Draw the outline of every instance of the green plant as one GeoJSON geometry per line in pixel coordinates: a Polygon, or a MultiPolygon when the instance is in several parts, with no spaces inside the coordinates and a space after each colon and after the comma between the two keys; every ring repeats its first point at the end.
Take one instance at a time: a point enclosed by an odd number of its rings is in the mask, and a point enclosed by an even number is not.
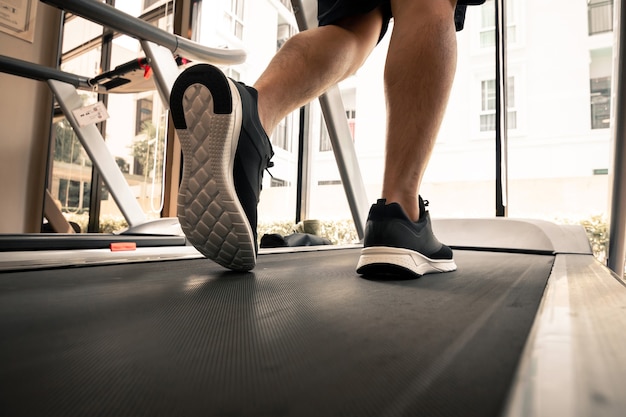
{"type": "MultiPolygon", "coordinates": [[[[103,215],[100,219],[99,233],[116,233],[126,229],[128,225],[125,219],[120,216],[103,215]]],[[[79,214],[75,213],[64,213],[66,220],[77,223],[84,234],[87,230],[89,218],[89,213],[83,213],[79,214]]]]}
{"type": "Polygon", "coordinates": [[[579,222],[585,229],[591,245],[594,255],[600,261],[604,263],[606,261],[608,254],[608,243],[609,239],[608,226],[608,222],[604,216],[596,215],[588,219],[584,219],[579,222]]]}
{"type": "Polygon", "coordinates": [[[99,227],[100,233],[117,233],[122,231],[128,227],[128,223],[126,221],[123,217],[116,216],[112,216],[100,216],[100,222],[99,227]]]}
{"type": "Polygon", "coordinates": [[[574,224],[581,225],[584,229],[586,233],[594,255],[600,262],[605,263],[607,259],[608,253],[609,234],[608,233],[608,221],[604,215],[592,215],[592,217],[580,219],[556,219],[554,222],[564,224],[574,224]]]}

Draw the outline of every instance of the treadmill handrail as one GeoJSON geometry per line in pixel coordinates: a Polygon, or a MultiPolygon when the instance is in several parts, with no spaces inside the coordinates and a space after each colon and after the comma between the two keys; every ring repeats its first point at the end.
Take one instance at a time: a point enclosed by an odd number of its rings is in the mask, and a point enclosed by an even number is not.
{"type": "Polygon", "coordinates": [[[158,28],[138,18],[132,16],[107,4],[92,0],[39,0],[44,3],[72,13],[98,24],[102,25],[140,40],[147,40],[167,48],[174,54],[178,54],[186,58],[218,64],[227,65],[232,65],[244,62],[246,58],[245,51],[238,49],[215,48],[202,45],[158,28]]]}
{"type": "Polygon", "coordinates": [[[77,88],[86,89],[93,88],[88,77],[80,76],[70,73],[11,57],[0,55],[0,72],[14,75],[40,81],[46,81],[53,79],[67,83],[77,88]]]}

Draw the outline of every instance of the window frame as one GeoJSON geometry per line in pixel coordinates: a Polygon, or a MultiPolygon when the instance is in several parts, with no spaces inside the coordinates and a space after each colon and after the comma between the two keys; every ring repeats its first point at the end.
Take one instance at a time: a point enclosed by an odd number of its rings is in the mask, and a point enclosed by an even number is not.
{"type": "MultiPolygon", "coordinates": [[[[479,11],[476,18],[477,26],[477,40],[478,50],[485,51],[495,48],[495,0],[487,0],[484,4],[477,8],[479,11]],[[489,43],[484,43],[482,37],[487,34],[491,34],[489,43]],[[485,16],[490,16],[490,22],[485,22],[485,16]],[[493,23],[487,26],[486,23],[493,23]]],[[[520,1],[516,0],[507,0],[507,5],[506,10],[507,14],[506,18],[507,24],[507,45],[516,45],[520,44],[520,19],[521,11],[519,8],[520,1]]]]}
{"type": "Polygon", "coordinates": [[[245,13],[245,0],[223,0],[224,5],[222,19],[223,30],[230,35],[240,40],[243,40],[243,35],[245,27],[244,19],[245,13]]]}
{"type": "MultiPolygon", "coordinates": [[[[478,108],[478,133],[481,135],[489,134],[495,131],[496,97],[496,93],[495,76],[486,76],[478,78],[480,100],[480,104],[478,108]],[[482,121],[484,116],[493,116],[493,129],[482,129],[483,123],[482,121]],[[493,87],[493,91],[488,91],[486,97],[484,87],[485,83],[492,83],[493,87]],[[489,107],[489,102],[493,101],[493,108],[484,108],[485,101],[488,101],[487,106],[489,107]]],[[[507,82],[507,127],[508,131],[517,132],[520,128],[520,122],[518,102],[515,91],[519,91],[519,76],[515,75],[509,75],[507,82]],[[512,116],[514,116],[515,124],[512,123],[512,116]]]]}
{"type": "Polygon", "coordinates": [[[612,76],[603,76],[605,77],[590,78],[590,126],[591,130],[609,129],[611,126],[610,120],[611,116],[611,98],[612,76]],[[600,106],[606,106],[605,116],[608,120],[605,124],[600,121],[600,125],[596,126],[597,117],[594,117],[594,109],[600,106]],[[602,97],[605,101],[601,103],[594,103],[594,97],[602,97]],[[600,81],[604,81],[605,88],[594,88],[594,84],[599,86],[600,81]]]}

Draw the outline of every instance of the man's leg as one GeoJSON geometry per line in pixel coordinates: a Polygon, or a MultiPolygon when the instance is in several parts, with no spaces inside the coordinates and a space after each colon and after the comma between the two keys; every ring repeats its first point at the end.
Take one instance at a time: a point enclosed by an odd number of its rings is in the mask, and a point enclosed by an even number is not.
{"type": "Polygon", "coordinates": [[[451,249],[437,240],[433,233],[426,205],[419,196],[421,181],[430,157],[443,116],[451,87],[456,64],[456,40],[454,18],[455,0],[391,0],[391,8],[395,20],[385,70],[385,82],[387,105],[387,127],[386,150],[382,197],[370,210],[365,232],[364,245],[357,267],[357,272],[366,275],[374,275],[394,273],[422,275],[428,273],[452,271],[456,269],[451,249]]]}
{"type": "Polygon", "coordinates": [[[183,153],[183,172],[178,199],[178,215],[181,226],[190,243],[203,255],[229,269],[246,271],[255,267],[257,247],[257,206],[261,189],[263,170],[269,166],[273,153],[267,132],[271,132],[279,121],[292,111],[315,98],[331,86],[354,72],[363,62],[376,44],[383,24],[382,12],[377,8],[369,12],[336,19],[337,23],[299,34],[284,45],[256,84],[256,89],[229,79],[216,67],[206,64],[198,64],[187,69],[178,77],[172,89],[170,104],[171,113],[183,153]]]}
{"type": "Polygon", "coordinates": [[[385,83],[388,115],[385,168],[382,197],[389,202],[398,202],[413,221],[419,218],[418,195],[421,181],[434,146],[447,103],[456,67],[456,40],[454,20],[455,0],[392,0],[392,11],[394,15],[394,24],[385,69],[385,83]]]}
{"type": "Polygon", "coordinates": [[[288,40],[277,53],[254,86],[259,94],[259,115],[263,126],[269,135],[278,123],[291,112],[319,96],[332,86],[351,75],[362,65],[378,41],[382,25],[382,13],[378,8],[366,14],[345,18],[334,24],[315,28],[299,33],[288,40]]]}

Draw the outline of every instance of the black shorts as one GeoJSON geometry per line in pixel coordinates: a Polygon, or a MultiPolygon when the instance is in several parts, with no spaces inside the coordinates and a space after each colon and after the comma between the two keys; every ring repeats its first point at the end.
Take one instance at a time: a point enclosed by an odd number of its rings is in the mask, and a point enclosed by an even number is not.
{"type": "MultiPolygon", "coordinates": [[[[318,0],[318,20],[319,26],[323,26],[332,24],[343,18],[368,13],[376,8],[381,5],[383,13],[383,25],[379,39],[382,39],[387,30],[392,14],[390,0],[318,0]]],[[[487,0],[459,0],[455,14],[455,21],[456,29],[460,31],[463,27],[465,18],[465,13],[467,5],[476,5],[484,3],[487,0]]]]}
{"type": "Polygon", "coordinates": [[[344,18],[361,14],[365,14],[373,10],[381,5],[383,12],[383,25],[379,39],[382,39],[387,30],[391,16],[392,18],[390,0],[318,0],[318,20],[319,26],[324,26],[332,24],[344,18]]]}

